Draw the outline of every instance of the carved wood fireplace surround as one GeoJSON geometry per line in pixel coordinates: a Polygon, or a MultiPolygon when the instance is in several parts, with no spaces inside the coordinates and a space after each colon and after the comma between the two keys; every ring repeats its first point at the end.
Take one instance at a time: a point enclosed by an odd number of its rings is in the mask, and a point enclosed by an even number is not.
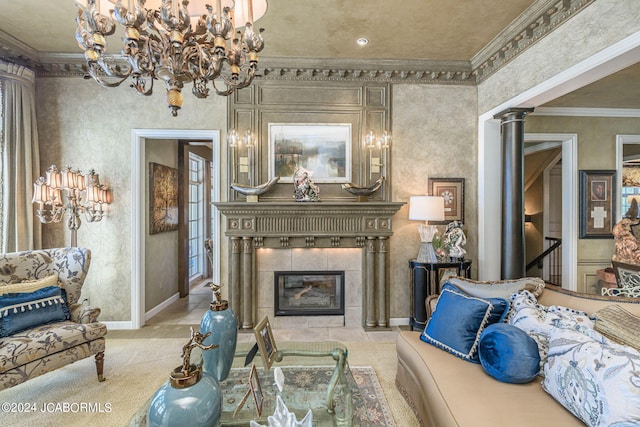
{"type": "Polygon", "coordinates": [[[391,218],[404,203],[376,201],[364,202],[322,202],[315,203],[279,202],[220,202],[214,204],[224,216],[226,224],[226,235],[229,240],[229,255],[228,260],[230,305],[237,315],[241,329],[252,329],[259,319],[255,319],[257,289],[256,248],[362,248],[362,282],[363,293],[362,309],[363,315],[362,324],[366,329],[389,328],[389,239],[392,234],[391,218]]]}

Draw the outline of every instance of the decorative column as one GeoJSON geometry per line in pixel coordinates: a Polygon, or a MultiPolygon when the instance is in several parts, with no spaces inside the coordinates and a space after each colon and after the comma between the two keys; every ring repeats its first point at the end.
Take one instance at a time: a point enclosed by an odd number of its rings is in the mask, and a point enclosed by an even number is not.
{"type": "Polygon", "coordinates": [[[253,274],[253,238],[244,236],[242,239],[243,244],[242,267],[242,329],[252,329],[254,325],[253,318],[253,301],[254,297],[253,274]]]}
{"type": "Polygon", "coordinates": [[[365,327],[376,327],[377,322],[376,317],[376,303],[375,268],[375,257],[376,253],[375,246],[376,237],[367,237],[367,242],[365,258],[365,272],[364,270],[365,279],[363,285],[364,300],[365,306],[365,327]]]}
{"type": "Polygon", "coordinates": [[[502,162],[502,222],[501,245],[501,279],[512,279],[524,277],[526,273],[526,269],[524,229],[524,124],[526,114],[532,112],[534,108],[509,108],[493,117],[501,120],[502,162]]]}
{"type": "Polygon", "coordinates": [[[376,269],[376,284],[377,306],[377,327],[387,327],[388,325],[387,282],[387,265],[388,249],[387,247],[388,237],[378,237],[378,247],[376,269]]]}
{"type": "Polygon", "coordinates": [[[231,255],[229,261],[230,289],[229,287],[230,299],[230,304],[232,309],[238,317],[241,323],[243,314],[241,308],[241,269],[240,271],[241,263],[241,237],[230,237],[231,255]]]}

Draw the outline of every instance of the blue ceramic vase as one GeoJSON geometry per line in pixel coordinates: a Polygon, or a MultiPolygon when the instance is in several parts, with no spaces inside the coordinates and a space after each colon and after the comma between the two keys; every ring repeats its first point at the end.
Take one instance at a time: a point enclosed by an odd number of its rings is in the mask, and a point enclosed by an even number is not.
{"type": "Polygon", "coordinates": [[[232,309],[228,307],[228,302],[220,299],[219,287],[214,287],[214,301],[211,303],[210,308],[204,315],[201,320],[200,327],[200,333],[203,334],[211,333],[208,337],[204,339],[203,344],[208,345],[216,345],[219,346],[203,353],[203,371],[211,375],[219,381],[226,380],[232,365],[237,343],[238,318],[232,309]]]}
{"type": "Polygon", "coordinates": [[[194,332],[192,327],[190,340],[183,348],[183,364],[172,371],[167,382],[158,389],[152,398],[147,413],[147,426],[154,427],[193,426],[214,427],[219,424],[222,411],[222,392],[219,383],[213,376],[202,371],[201,363],[191,364],[190,360],[191,352],[195,347],[206,351],[212,348],[201,344],[207,336],[194,332]]]}

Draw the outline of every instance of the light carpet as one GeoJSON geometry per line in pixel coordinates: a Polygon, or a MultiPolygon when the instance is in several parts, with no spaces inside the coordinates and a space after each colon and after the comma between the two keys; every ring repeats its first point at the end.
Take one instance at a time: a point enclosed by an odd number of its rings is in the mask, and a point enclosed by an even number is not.
{"type": "MultiPolygon", "coordinates": [[[[167,379],[169,372],[180,364],[180,355],[185,339],[179,338],[108,339],[105,360],[105,382],[98,383],[93,358],[85,359],[7,390],[0,391],[0,418],[3,426],[22,426],[27,425],[50,426],[127,426],[131,418],[139,409],[167,379]]],[[[354,366],[370,366],[374,369],[396,425],[404,427],[413,427],[419,425],[415,416],[396,388],[395,383],[396,357],[395,342],[369,342],[344,343],[349,350],[349,365],[354,366]]]]}

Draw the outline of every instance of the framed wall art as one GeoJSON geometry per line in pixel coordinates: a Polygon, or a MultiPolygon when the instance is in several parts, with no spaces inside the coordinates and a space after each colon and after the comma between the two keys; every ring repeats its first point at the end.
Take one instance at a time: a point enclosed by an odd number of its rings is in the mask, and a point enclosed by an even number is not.
{"type": "Polygon", "coordinates": [[[149,186],[150,202],[149,211],[149,220],[150,234],[155,234],[165,232],[174,231],[178,229],[178,169],[166,166],[161,164],[150,162],[149,167],[149,173],[150,177],[149,186]]]}
{"type": "Polygon", "coordinates": [[[464,178],[428,178],[428,187],[429,195],[436,196],[442,196],[445,200],[445,221],[429,221],[430,224],[447,224],[456,220],[464,223],[464,178]]]}
{"type": "Polygon", "coordinates": [[[293,175],[297,167],[301,167],[310,172],[311,177],[315,183],[347,183],[351,181],[351,151],[352,131],[350,123],[332,124],[333,123],[302,124],[269,123],[268,127],[269,153],[268,158],[269,178],[280,176],[280,182],[293,182],[293,175]]]}
{"type": "Polygon", "coordinates": [[[275,341],[269,321],[268,317],[264,317],[254,328],[254,332],[256,340],[264,365],[264,369],[268,371],[276,357],[277,349],[275,341]]]}
{"type": "Polygon", "coordinates": [[[580,238],[613,238],[613,227],[615,223],[615,184],[616,170],[580,170],[580,238]]]}

